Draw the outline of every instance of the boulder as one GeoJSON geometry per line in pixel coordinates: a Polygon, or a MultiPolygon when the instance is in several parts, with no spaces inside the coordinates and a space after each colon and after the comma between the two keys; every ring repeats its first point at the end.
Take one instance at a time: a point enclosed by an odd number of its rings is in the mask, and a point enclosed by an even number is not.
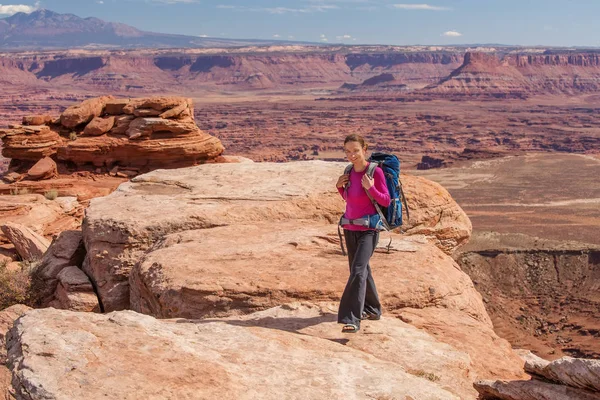
{"type": "Polygon", "coordinates": [[[536,376],[547,379],[553,382],[574,387],[600,392],[600,360],[566,357],[561,358],[550,362],[540,358],[530,353],[524,357],[525,361],[525,371],[536,376]]]}
{"type": "Polygon", "coordinates": [[[141,109],[151,109],[163,112],[169,109],[172,109],[188,102],[191,103],[191,99],[187,99],[182,97],[167,97],[164,96],[160,97],[144,98],[140,98],[132,99],[123,109],[124,114],[134,114],[136,110],[141,109]]]}
{"type": "Polygon", "coordinates": [[[27,173],[27,178],[33,180],[44,180],[53,178],[58,175],[57,164],[53,159],[49,157],[45,157],[37,162],[34,166],[29,169],[27,173]]]}
{"type": "Polygon", "coordinates": [[[55,295],[59,281],[59,275],[62,270],[70,266],[81,266],[85,257],[85,249],[83,245],[82,235],[81,231],[75,230],[62,231],[52,243],[42,258],[40,263],[36,269],[32,272],[32,281],[35,288],[35,302],[37,306],[46,307],[55,299],[55,295]]]}
{"type": "Polygon", "coordinates": [[[48,305],[58,309],[65,309],[74,311],[91,312],[100,312],[100,306],[92,285],[86,274],[78,266],[68,266],[60,271],[57,276],[58,283],[53,301],[48,305]]]}
{"type": "MultiPolygon", "coordinates": [[[[94,398],[150,398],[173,399],[197,398],[256,399],[338,399],[342,398],[377,399],[458,399],[461,398],[418,371],[407,371],[392,360],[382,359],[338,342],[344,340],[336,323],[327,324],[327,339],[259,326],[245,326],[233,321],[159,320],[130,311],[113,312],[108,314],[80,313],[51,309],[31,310],[18,320],[10,333],[8,346],[9,366],[13,375],[13,385],[18,395],[24,398],[54,398],[69,399],[94,398]]],[[[299,320],[300,324],[320,321],[299,320]]]]}
{"type": "Polygon", "coordinates": [[[101,115],[107,102],[107,101],[115,99],[111,96],[101,96],[103,97],[94,98],[87,100],[78,105],[69,107],[61,114],[60,121],[62,125],[68,128],[74,128],[82,124],[90,122],[93,118],[101,115]]]}
{"type": "Polygon", "coordinates": [[[86,126],[84,130],[84,134],[90,136],[99,136],[105,134],[113,128],[115,121],[115,117],[111,117],[103,118],[97,117],[93,118],[91,122],[86,126]]]}
{"type": "Polygon", "coordinates": [[[124,114],[124,108],[130,101],[130,99],[111,99],[106,101],[105,108],[105,112],[110,115],[117,115],[124,114]]]}
{"type": "Polygon", "coordinates": [[[9,241],[13,243],[17,252],[23,260],[30,261],[40,260],[50,245],[49,241],[26,226],[9,222],[1,226],[2,231],[9,241]]]}
{"type": "Polygon", "coordinates": [[[530,381],[482,381],[475,383],[474,387],[479,392],[481,400],[565,400],[600,400],[600,394],[583,390],[555,384],[533,380],[530,381]]]}
{"type": "Polygon", "coordinates": [[[47,126],[17,126],[10,129],[0,129],[0,137],[2,137],[2,155],[7,158],[21,160],[25,160],[36,161],[55,154],[62,141],[57,131],[54,130],[47,126]]]}
{"type": "Polygon", "coordinates": [[[113,128],[111,130],[111,134],[120,135],[125,135],[128,129],[130,124],[135,118],[134,116],[130,115],[120,115],[115,117],[115,120],[113,128]]]}
{"type": "Polygon", "coordinates": [[[35,115],[33,116],[24,116],[22,121],[23,125],[44,125],[52,123],[54,119],[52,116],[46,115],[35,115]]]}
{"type": "Polygon", "coordinates": [[[129,139],[137,139],[141,137],[151,136],[154,132],[167,132],[175,136],[189,134],[199,130],[194,121],[190,119],[181,121],[177,120],[171,120],[160,118],[137,118],[131,122],[126,133],[129,139]]]}

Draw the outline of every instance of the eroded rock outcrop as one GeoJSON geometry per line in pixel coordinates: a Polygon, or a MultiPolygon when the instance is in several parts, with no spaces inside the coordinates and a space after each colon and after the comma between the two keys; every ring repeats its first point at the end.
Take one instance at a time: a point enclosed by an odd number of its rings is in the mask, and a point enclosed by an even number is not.
{"type": "Polygon", "coordinates": [[[114,165],[146,167],[150,168],[186,166],[213,160],[222,154],[224,150],[220,140],[200,130],[194,122],[192,99],[177,97],[163,97],[132,99],[114,99],[111,95],[87,100],[64,111],[58,120],[52,120],[43,116],[25,117],[26,125],[13,125],[8,129],[0,130],[0,136],[3,140],[2,153],[5,157],[15,160],[37,161],[44,157],[52,157],[60,161],[71,162],[79,165],[90,163],[97,167],[111,169],[114,165]],[[38,121],[42,125],[27,125],[38,121]]]}
{"type": "MultiPolygon", "coordinates": [[[[176,170],[156,171],[134,178],[108,197],[92,200],[83,226],[84,238],[88,254],[83,269],[94,279],[106,311],[129,308],[129,276],[131,270],[149,248],[171,234],[189,230],[226,226],[259,225],[279,231],[278,225],[294,221],[289,228],[337,223],[344,208],[343,201],[335,189],[335,180],[346,164],[313,161],[281,164],[261,163],[214,164],[176,170]]],[[[469,220],[439,185],[430,183],[413,193],[419,182],[427,181],[407,176],[404,180],[410,205],[421,207],[409,221],[407,231],[412,235],[421,236],[448,251],[466,240],[471,229],[469,220]],[[431,210],[424,210],[430,206],[421,196],[429,193],[431,197],[441,195],[442,199],[431,201],[431,210]]]]}

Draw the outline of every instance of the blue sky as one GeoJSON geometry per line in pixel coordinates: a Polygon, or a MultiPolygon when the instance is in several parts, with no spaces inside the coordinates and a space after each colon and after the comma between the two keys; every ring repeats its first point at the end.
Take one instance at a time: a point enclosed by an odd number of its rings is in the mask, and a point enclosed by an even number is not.
{"type": "Polygon", "coordinates": [[[71,13],[84,17],[93,16],[109,21],[126,23],[142,30],[200,36],[254,39],[286,39],[317,42],[356,44],[394,44],[398,45],[495,43],[524,45],[585,46],[600,46],[600,0],[438,0],[426,2],[399,0],[257,0],[253,1],[231,0],[51,0],[33,1],[22,0],[7,4],[0,4],[1,18],[16,11],[40,7],[63,13],[71,13]]]}

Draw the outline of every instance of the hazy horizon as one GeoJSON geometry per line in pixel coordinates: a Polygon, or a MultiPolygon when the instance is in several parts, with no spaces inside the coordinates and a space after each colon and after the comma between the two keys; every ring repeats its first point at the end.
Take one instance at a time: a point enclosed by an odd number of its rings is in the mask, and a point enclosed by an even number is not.
{"type": "Polygon", "coordinates": [[[600,40],[593,29],[596,15],[600,15],[600,2],[589,0],[568,1],[564,0],[534,0],[527,2],[513,0],[481,2],[474,0],[442,0],[426,3],[401,3],[397,0],[255,0],[251,6],[241,0],[220,1],[212,0],[77,0],[50,0],[36,1],[28,0],[17,3],[0,5],[0,19],[21,12],[30,12],[43,8],[60,13],[71,13],[83,18],[96,17],[111,22],[120,22],[145,31],[204,37],[242,39],[275,40],[354,45],[440,45],[482,45],[569,47],[600,47],[600,40]]]}

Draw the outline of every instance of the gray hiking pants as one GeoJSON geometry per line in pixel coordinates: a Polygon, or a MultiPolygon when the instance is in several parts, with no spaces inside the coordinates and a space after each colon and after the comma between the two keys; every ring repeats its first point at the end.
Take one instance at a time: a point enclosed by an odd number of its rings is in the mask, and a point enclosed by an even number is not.
{"type": "Polygon", "coordinates": [[[381,315],[381,306],[369,263],[371,257],[378,242],[379,236],[379,232],[371,230],[367,231],[352,231],[344,229],[344,235],[348,253],[350,271],[350,275],[341,300],[338,313],[338,323],[349,324],[354,324],[360,327],[360,322],[363,311],[369,314],[381,315]]]}

